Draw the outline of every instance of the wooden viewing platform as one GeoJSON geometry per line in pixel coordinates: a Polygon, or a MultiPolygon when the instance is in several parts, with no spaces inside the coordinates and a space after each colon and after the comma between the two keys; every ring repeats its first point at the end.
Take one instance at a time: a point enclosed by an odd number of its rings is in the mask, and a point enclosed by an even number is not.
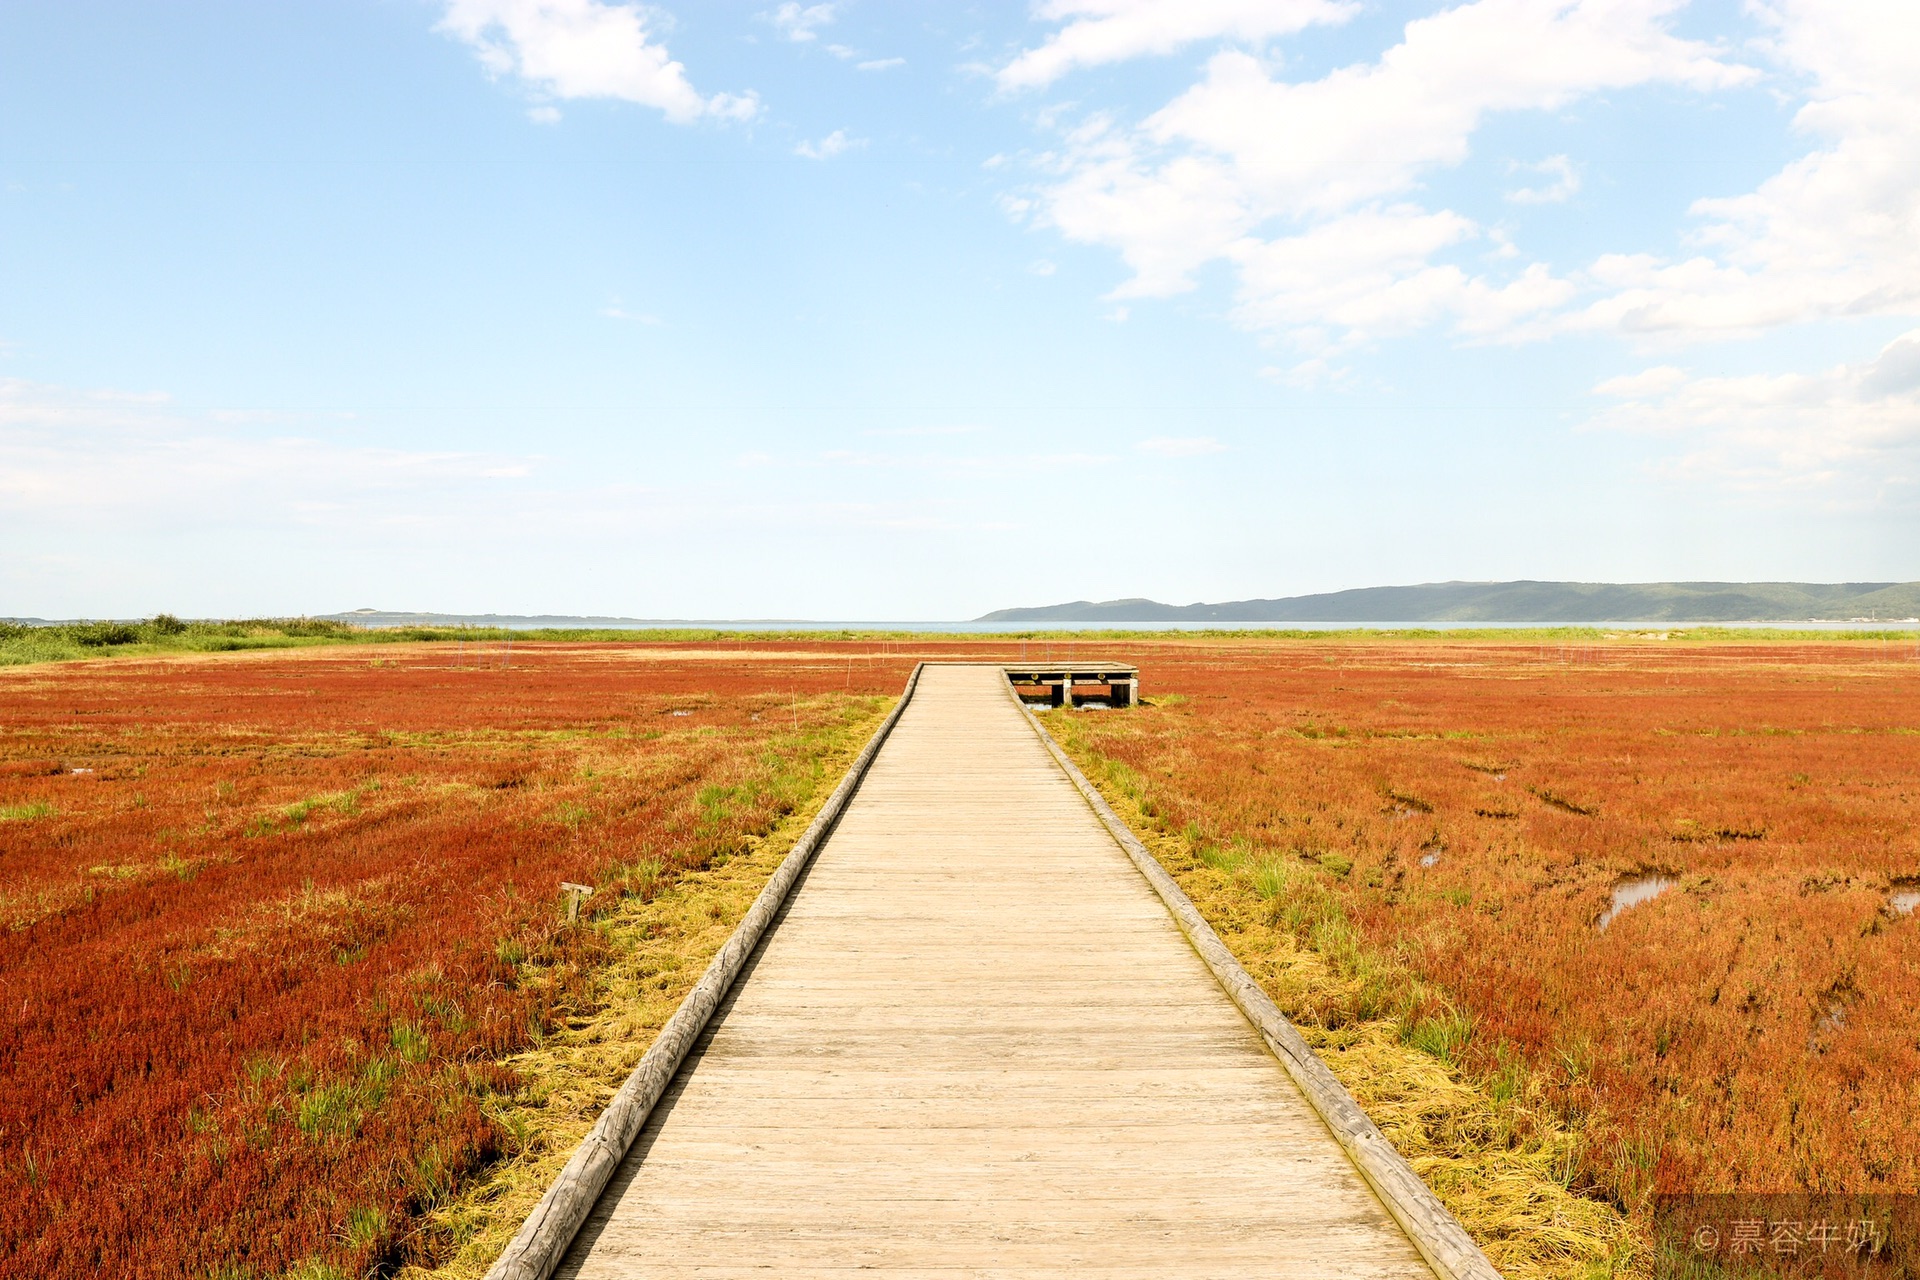
{"type": "Polygon", "coordinates": [[[1114,707],[1133,706],[1139,702],[1139,676],[1136,666],[1115,662],[1058,664],[1009,664],[1002,667],[1008,682],[1023,700],[1043,700],[1054,706],[1074,707],[1076,698],[1101,700],[1114,707]]]}
{"type": "MultiPolygon", "coordinates": [[[[1021,710],[998,666],[926,665],[872,763],[760,944],[685,1056],[656,1069],[662,1095],[628,1150],[595,1156],[612,1181],[560,1182],[493,1274],[579,1278],[828,1277],[860,1272],[900,1277],[1406,1277],[1498,1280],[1450,1218],[1378,1172],[1372,1125],[1341,1116],[1322,1085],[1275,1059],[1273,1015],[1244,1015],[1202,938],[1190,943],[1162,898],[1084,795],[1021,710]],[[568,1196],[586,1220],[573,1235],[568,1196]]],[[[592,1138],[574,1163],[589,1168],[592,1138]]]]}

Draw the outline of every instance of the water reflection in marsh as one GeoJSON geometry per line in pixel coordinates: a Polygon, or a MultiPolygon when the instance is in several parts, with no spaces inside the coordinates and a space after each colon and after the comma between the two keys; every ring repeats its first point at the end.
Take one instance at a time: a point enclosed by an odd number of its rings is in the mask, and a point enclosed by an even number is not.
{"type": "Polygon", "coordinates": [[[1596,922],[1596,929],[1604,931],[1616,916],[1627,909],[1651,900],[1678,883],[1674,877],[1657,873],[1649,873],[1621,879],[1613,887],[1611,904],[1596,922]]]}

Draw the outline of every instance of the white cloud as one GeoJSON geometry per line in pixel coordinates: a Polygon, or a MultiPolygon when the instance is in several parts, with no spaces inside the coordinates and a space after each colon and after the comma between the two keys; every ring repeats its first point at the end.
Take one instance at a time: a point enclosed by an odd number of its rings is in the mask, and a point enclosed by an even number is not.
{"type": "Polygon", "coordinates": [[[281,426],[307,427],[307,433],[266,436],[235,427],[232,418],[258,423],[261,414],[186,413],[146,397],[91,393],[15,380],[0,380],[0,510],[13,520],[95,520],[136,524],[196,512],[219,512],[224,519],[281,521],[286,510],[370,514],[377,519],[399,518],[411,509],[414,494],[495,493],[498,481],[531,475],[530,458],[455,451],[404,450],[337,443],[312,429],[319,424],[305,419],[281,426]]]}
{"type": "MultiPolygon", "coordinates": [[[[135,392],[119,390],[103,389],[84,392],[85,400],[101,403],[157,406],[171,403],[171,394],[164,391],[151,391],[135,392]]],[[[25,389],[33,384],[9,381],[6,385],[11,389],[25,389]]]]}
{"type": "Polygon", "coordinates": [[[862,71],[876,71],[890,69],[906,65],[907,60],[903,57],[889,57],[887,58],[873,59],[862,61],[856,64],[858,69],[862,71]]]}
{"type": "MultiPolygon", "coordinates": [[[[1487,226],[1424,195],[1431,176],[1465,162],[1484,123],[1499,113],[1560,111],[1591,95],[1658,83],[1706,93],[1755,82],[1761,72],[1670,29],[1682,0],[1471,0],[1406,25],[1403,39],[1376,59],[1295,83],[1247,48],[1217,49],[1189,88],[1137,124],[1085,115],[1040,162],[1046,181],[1003,201],[1013,216],[1116,251],[1130,272],[1112,298],[1165,297],[1194,287],[1201,271],[1224,270],[1233,279],[1235,323],[1279,339],[1303,358],[1272,364],[1263,374],[1303,388],[1347,380],[1340,353],[1378,337],[1437,327],[1472,340],[1531,340],[1577,331],[1622,333],[1645,345],[1742,336],[1796,324],[1873,315],[1920,317],[1920,48],[1911,0],[1754,0],[1748,7],[1768,34],[1742,54],[1771,63],[1779,93],[1803,95],[1793,125],[1810,149],[1745,195],[1696,201],[1687,254],[1664,258],[1627,247],[1563,272],[1523,252],[1506,229],[1487,226]]],[[[1920,332],[1863,361],[1815,373],[1700,378],[1669,364],[1604,380],[1593,391],[1615,402],[1592,419],[1594,427],[1662,434],[1677,444],[1668,472],[1683,479],[1778,493],[1799,490],[1846,502],[1920,499],[1920,332]]],[[[1580,165],[1563,153],[1523,166],[1506,199],[1520,205],[1564,201],[1580,190],[1580,165]]],[[[1076,64],[1065,46],[1022,56],[1036,82],[1076,64]]]]}
{"type": "Polygon", "coordinates": [[[1600,383],[1593,391],[1624,401],[1600,411],[1588,424],[1595,428],[1678,437],[1686,450],[1665,468],[1672,475],[1753,490],[1823,490],[1839,500],[1920,494],[1920,329],[1889,343],[1872,361],[1838,366],[1821,373],[1695,378],[1668,366],[1600,383]]]}
{"type": "MultiPolygon", "coordinates": [[[[1227,264],[1238,279],[1240,322],[1281,333],[1312,353],[1422,326],[1447,326],[1470,338],[1531,339],[1573,330],[1608,331],[1664,342],[1745,335],[1831,317],[1920,314],[1920,41],[1904,36],[1914,18],[1910,0],[1756,0],[1750,7],[1768,34],[1748,49],[1775,64],[1783,91],[1805,94],[1794,125],[1812,148],[1747,194],[1696,201],[1690,255],[1669,258],[1623,248],[1562,274],[1524,255],[1505,233],[1420,200],[1426,177],[1466,160],[1476,133],[1492,113],[1559,110],[1594,93],[1657,83],[1710,91],[1753,82],[1760,72],[1669,29],[1682,0],[1475,0],[1407,24],[1402,41],[1376,59],[1292,83],[1247,50],[1217,51],[1195,85],[1133,128],[1092,115],[1043,160],[1052,179],[1025,197],[1031,212],[1072,239],[1113,247],[1132,272],[1116,297],[1164,297],[1189,288],[1208,264],[1227,264]],[[1355,238],[1375,229],[1391,233],[1378,244],[1355,238]]],[[[1104,0],[1042,11],[1089,33],[1123,21],[1173,23],[1160,6],[1104,0]]],[[[1515,204],[1561,202],[1580,189],[1574,158],[1558,154],[1525,168],[1546,177],[1506,193],[1515,204]]],[[[1228,23],[1191,18],[1193,29],[1233,37],[1228,23]]],[[[1137,41],[1104,45],[1118,56],[1151,50],[1137,41]]]]}
{"type": "MultiPolygon", "coordinates": [[[[998,476],[1004,473],[1005,459],[999,455],[917,451],[888,452],[865,449],[833,449],[821,452],[817,457],[820,463],[831,469],[892,470],[966,477],[998,476]]],[[[1116,460],[1108,455],[1074,454],[1051,454],[1028,457],[1026,461],[1036,467],[1049,468],[1068,465],[1091,466],[1108,464],[1116,460]]],[[[875,436],[932,436],[973,434],[964,428],[950,433],[938,430],[864,433],[875,436]]]]}
{"type": "Polygon", "coordinates": [[[1056,273],[1057,267],[1055,263],[1046,259],[1039,259],[1029,265],[1028,270],[1031,274],[1044,277],[1051,276],[1056,273]]]}
{"type": "MultiPolygon", "coordinates": [[[[1043,159],[1054,179],[1034,197],[1041,220],[1074,240],[1114,247],[1134,273],[1115,296],[1167,296],[1193,287],[1195,273],[1212,262],[1233,264],[1239,280],[1238,318],[1250,326],[1281,331],[1311,351],[1442,321],[1474,337],[1515,333],[1572,302],[1577,289],[1538,263],[1517,265],[1496,279],[1436,260],[1491,237],[1463,214],[1413,203],[1426,174],[1464,162],[1474,134],[1493,112],[1556,110],[1592,93],[1656,82],[1708,90],[1746,82],[1756,73],[1726,62],[1709,46],[1672,35],[1667,22],[1682,0],[1476,0],[1406,25],[1402,41],[1375,61],[1342,68],[1313,81],[1287,82],[1250,52],[1216,52],[1199,82],[1133,129],[1094,115],[1068,134],[1061,149],[1043,159]]],[[[1490,257],[1513,256],[1504,241],[1493,241],[1490,257]]]]}
{"type": "Polygon", "coordinates": [[[562,99],[611,98],[659,109],[674,123],[688,123],[704,117],[745,120],[759,114],[758,98],[752,93],[703,96],[694,89],[683,68],[649,32],[650,12],[635,5],[591,0],[448,0],[438,29],[467,43],[493,75],[519,77],[540,93],[562,99]]]}
{"type": "Polygon", "coordinates": [[[1429,212],[1414,205],[1373,206],[1314,226],[1298,234],[1264,242],[1250,237],[1234,246],[1229,256],[1239,266],[1240,283],[1234,317],[1247,328],[1285,332],[1304,350],[1329,350],[1358,339],[1405,333],[1448,319],[1464,335],[1483,336],[1503,333],[1521,321],[1564,303],[1574,293],[1571,285],[1553,277],[1546,267],[1535,263],[1500,284],[1431,258],[1477,235],[1474,223],[1452,212],[1429,212]]]}
{"type": "Polygon", "coordinates": [[[1335,366],[1323,358],[1311,358],[1289,367],[1267,366],[1259,370],[1262,376],[1302,389],[1310,389],[1324,385],[1337,385],[1347,382],[1352,376],[1351,368],[1335,366]]]}
{"type": "Polygon", "coordinates": [[[892,428],[873,428],[864,430],[861,434],[871,437],[909,438],[914,437],[938,437],[975,434],[985,431],[986,427],[976,424],[948,424],[944,425],[926,425],[892,428]]]}
{"type": "Polygon", "coordinates": [[[1163,458],[1184,458],[1210,455],[1225,452],[1228,447],[1212,437],[1154,437],[1136,442],[1135,450],[1163,458]]]}
{"type": "Polygon", "coordinates": [[[1646,255],[1616,254],[1601,258],[1590,268],[1591,283],[1607,294],[1576,319],[1575,326],[1673,338],[1741,334],[1827,317],[1920,313],[1920,39],[1914,38],[1916,12],[1909,0],[1773,0],[1752,6],[1773,32],[1765,47],[1786,72],[1807,86],[1793,127],[1817,146],[1745,195],[1696,202],[1698,255],[1676,263],[1646,255]]]}
{"type": "Polygon", "coordinates": [[[1536,164],[1524,166],[1514,165],[1511,170],[1537,173],[1552,178],[1551,182],[1541,185],[1517,188],[1506,193],[1506,199],[1515,203],[1539,204],[1564,202],[1580,190],[1580,178],[1569,157],[1563,154],[1550,157],[1536,164]]]}
{"type": "Polygon", "coordinates": [[[819,28],[830,24],[835,18],[836,4],[824,3],[810,5],[788,2],[779,5],[768,18],[788,40],[795,42],[810,42],[816,39],[819,28]]]}
{"type": "Polygon", "coordinates": [[[1406,25],[1403,41],[1372,64],[1345,67],[1315,81],[1291,83],[1276,79],[1261,62],[1241,51],[1216,54],[1204,79],[1149,120],[1143,132],[1154,142],[1212,158],[1228,167],[1251,214],[1316,216],[1411,190],[1424,172],[1466,160],[1472,134],[1490,112],[1554,110],[1594,92],[1660,81],[1711,90],[1751,79],[1752,72],[1724,64],[1706,46],[1670,35],[1664,24],[1681,0],[1479,0],[1406,25]]]}
{"type": "Polygon", "coordinates": [[[1002,89],[1043,87],[1078,67],[1101,65],[1145,55],[1163,55],[1199,41],[1225,38],[1254,43],[1299,31],[1311,25],[1343,22],[1358,11],[1359,5],[1348,0],[1042,0],[1034,15],[1041,20],[1068,23],[1037,48],[1024,51],[996,75],[1002,89]]]}
{"type": "Polygon", "coordinates": [[[540,105],[529,109],[528,114],[529,118],[536,123],[545,124],[556,124],[562,119],[562,113],[556,108],[550,105],[540,105]]]}
{"type": "Polygon", "coordinates": [[[1602,381],[1593,387],[1593,394],[1626,399],[1642,399],[1667,393],[1686,383],[1689,375],[1683,370],[1670,364],[1647,369],[1637,374],[1616,376],[1602,381]]]}
{"type": "Polygon", "coordinates": [[[1865,370],[1859,380],[1860,391],[1865,395],[1873,397],[1892,397],[1902,395],[1920,395],[1920,329],[1902,336],[1883,348],[1871,366],[1865,370]]]}
{"type": "Polygon", "coordinates": [[[811,159],[822,160],[831,158],[852,149],[861,148],[867,145],[867,139],[850,138],[844,130],[835,130],[817,143],[804,140],[794,148],[795,154],[811,159]]]}

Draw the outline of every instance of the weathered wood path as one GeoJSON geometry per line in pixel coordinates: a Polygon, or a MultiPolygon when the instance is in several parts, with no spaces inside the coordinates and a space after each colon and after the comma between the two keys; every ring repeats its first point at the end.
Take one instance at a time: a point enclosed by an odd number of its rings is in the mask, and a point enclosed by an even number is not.
{"type": "Polygon", "coordinates": [[[993,667],[927,666],[913,699],[759,953],[691,1052],[559,1267],[561,1277],[834,1276],[857,1271],[923,1277],[1421,1277],[1433,1274],[1034,733],[993,667]]]}

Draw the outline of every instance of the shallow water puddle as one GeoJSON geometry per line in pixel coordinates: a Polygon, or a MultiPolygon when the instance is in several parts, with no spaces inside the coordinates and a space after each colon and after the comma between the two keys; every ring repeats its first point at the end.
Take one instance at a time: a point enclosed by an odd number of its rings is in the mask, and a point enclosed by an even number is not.
{"type": "Polygon", "coordinates": [[[1625,878],[1613,886],[1611,906],[1596,922],[1595,928],[1603,932],[1615,917],[1627,909],[1651,900],[1677,884],[1677,878],[1658,874],[1647,874],[1625,878]]]}

